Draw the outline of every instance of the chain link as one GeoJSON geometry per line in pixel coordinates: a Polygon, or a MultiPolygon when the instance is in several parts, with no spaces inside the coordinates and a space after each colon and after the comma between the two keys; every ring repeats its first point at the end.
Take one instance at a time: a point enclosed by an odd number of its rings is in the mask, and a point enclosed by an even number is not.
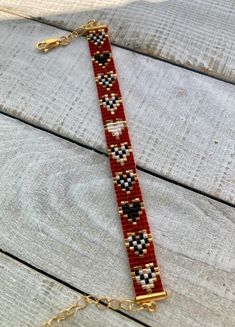
{"type": "Polygon", "coordinates": [[[57,327],[63,321],[74,315],[77,311],[85,309],[89,305],[94,304],[100,310],[111,309],[115,311],[120,310],[128,311],[132,312],[143,311],[153,312],[157,310],[157,304],[154,302],[148,302],[140,304],[137,303],[133,300],[126,299],[122,300],[119,300],[115,298],[101,297],[97,298],[89,295],[88,296],[82,295],[77,302],[64,309],[60,311],[41,326],[42,327],[57,327]]]}
{"type": "Polygon", "coordinates": [[[97,27],[100,23],[95,20],[89,20],[87,23],[78,27],[71,32],[58,38],[52,38],[39,42],[36,44],[36,48],[40,51],[46,53],[51,50],[60,46],[66,46],[70,44],[72,40],[80,36],[84,35],[89,28],[97,27]]]}
{"type": "Polygon", "coordinates": [[[89,27],[94,26],[94,27],[98,24],[96,20],[91,20],[89,21],[83,25],[78,27],[74,30],[68,34],[59,38],[60,45],[66,46],[66,45],[70,44],[73,39],[83,35],[89,27]]]}

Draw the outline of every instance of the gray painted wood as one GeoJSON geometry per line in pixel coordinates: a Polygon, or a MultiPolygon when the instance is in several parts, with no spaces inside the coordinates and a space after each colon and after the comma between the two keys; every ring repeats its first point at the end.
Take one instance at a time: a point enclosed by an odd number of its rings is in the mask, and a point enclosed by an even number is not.
{"type": "Polygon", "coordinates": [[[115,44],[152,56],[166,60],[201,72],[234,83],[235,79],[235,9],[234,0],[197,0],[193,1],[187,0],[176,1],[172,0],[168,1],[161,0],[139,1],[115,0],[111,1],[103,0],[83,0],[79,1],[69,0],[60,1],[22,0],[15,2],[8,0],[0,0],[0,6],[4,8],[66,29],[72,29],[92,18],[108,23],[112,32],[112,39],[115,44]]]}
{"type": "MultiPolygon", "coordinates": [[[[67,308],[70,304],[74,304],[81,295],[80,293],[73,291],[67,287],[31,269],[1,253],[0,254],[0,319],[0,326],[5,327],[39,327],[51,317],[58,313],[62,309],[67,308]]],[[[76,326],[89,327],[93,326],[102,327],[118,326],[133,327],[142,326],[129,318],[125,317],[120,314],[110,310],[106,311],[101,311],[92,306],[77,312],[74,316],[61,324],[61,326],[68,327],[76,326]]]]}
{"type": "MultiPolygon", "coordinates": [[[[211,195],[230,203],[235,203],[235,155],[234,151],[235,135],[234,127],[235,115],[235,97],[234,86],[199,74],[195,73],[122,49],[114,47],[113,50],[120,80],[130,133],[138,165],[149,171],[211,195]]],[[[46,25],[22,19],[3,13],[0,31],[2,54],[0,76],[0,110],[58,134],[102,151],[106,151],[104,136],[89,56],[86,39],[81,38],[68,47],[56,50],[47,55],[38,53],[34,48],[35,42],[56,35],[61,35],[62,31],[46,25]]]]}
{"type": "MultiPolygon", "coordinates": [[[[132,297],[133,293],[129,271],[107,158],[82,147],[1,115],[0,120],[0,248],[88,293],[96,295],[113,295],[123,298],[132,297]]],[[[142,172],[139,175],[151,228],[164,284],[171,294],[170,298],[159,305],[159,311],[153,315],[136,313],[135,317],[152,326],[197,327],[233,327],[235,322],[234,307],[234,263],[233,259],[234,247],[234,209],[218,202],[142,172]]]]}

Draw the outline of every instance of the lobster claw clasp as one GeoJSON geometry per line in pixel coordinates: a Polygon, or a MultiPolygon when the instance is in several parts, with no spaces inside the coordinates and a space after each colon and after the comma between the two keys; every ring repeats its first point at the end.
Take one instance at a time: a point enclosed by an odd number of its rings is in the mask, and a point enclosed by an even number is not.
{"type": "Polygon", "coordinates": [[[52,39],[48,39],[44,41],[42,41],[36,44],[36,48],[40,51],[45,52],[47,52],[54,48],[56,48],[60,46],[61,42],[60,40],[55,38],[50,38],[52,39]]]}

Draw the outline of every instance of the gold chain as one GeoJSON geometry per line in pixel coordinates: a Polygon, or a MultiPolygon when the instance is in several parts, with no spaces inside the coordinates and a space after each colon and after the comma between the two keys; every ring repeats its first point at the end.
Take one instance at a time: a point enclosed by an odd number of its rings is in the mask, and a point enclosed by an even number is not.
{"type": "Polygon", "coordinates": [[[59,46],[66,46],[70,44],[72,40],[80,36],[84,35],[87,30],[98,26],[103,26],[95,20],[89,20],[87,23],[78,27],[68,34],[62,36],[58,38],[51,38],[37,43],[36,47],[38,50],[46,53],[47,52],[54,48],[56,48],[59,46]]]}
{"type": "Polygon", "coordinates": [[[77,302],[64,309],[60,311],[41,326],[42,327],[55,327],[59,325],[63,321],[74,315],[77,311],[85,309],[88,305],[95,304],[98,309],[103,310],[107,309],[111,309],[115,311],[121,310],[133,312],[142,311],[154,312],[157,308],[157,304],[154,302],[150,302],[139,304],[132,300],[127,299],[121,300],[114,298],[102,297],[98,298],[88,295],[82,295],[77,302]]]}

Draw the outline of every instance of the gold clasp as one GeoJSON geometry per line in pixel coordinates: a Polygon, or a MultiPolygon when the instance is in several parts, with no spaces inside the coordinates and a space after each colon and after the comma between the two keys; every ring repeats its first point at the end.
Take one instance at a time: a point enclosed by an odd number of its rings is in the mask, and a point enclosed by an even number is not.
{"type": "Polygon", "coordinates": [[[40,51],[47,52],[54,48],[55,48],[59,47],[61,42],[60,41],[60,40],[55,38],[51,38],[40,42],[36,44],[36,48],[40,51]]]}
{"type": "Polygon", "coordinates": [[[107,25],[102,24],[98,22],[95,20],[90,20],[85,24],[81,26],[78,27],[67,35],[66,36],[62,36],[59,38],[51,38],[44,41],[42,41],[36,44],[36,48],[40,51],[46,53],[51,50],[60,46],[67,46],[73,39],[83,35],[88,31],[94,29],[107,27],[107,25]]]}

